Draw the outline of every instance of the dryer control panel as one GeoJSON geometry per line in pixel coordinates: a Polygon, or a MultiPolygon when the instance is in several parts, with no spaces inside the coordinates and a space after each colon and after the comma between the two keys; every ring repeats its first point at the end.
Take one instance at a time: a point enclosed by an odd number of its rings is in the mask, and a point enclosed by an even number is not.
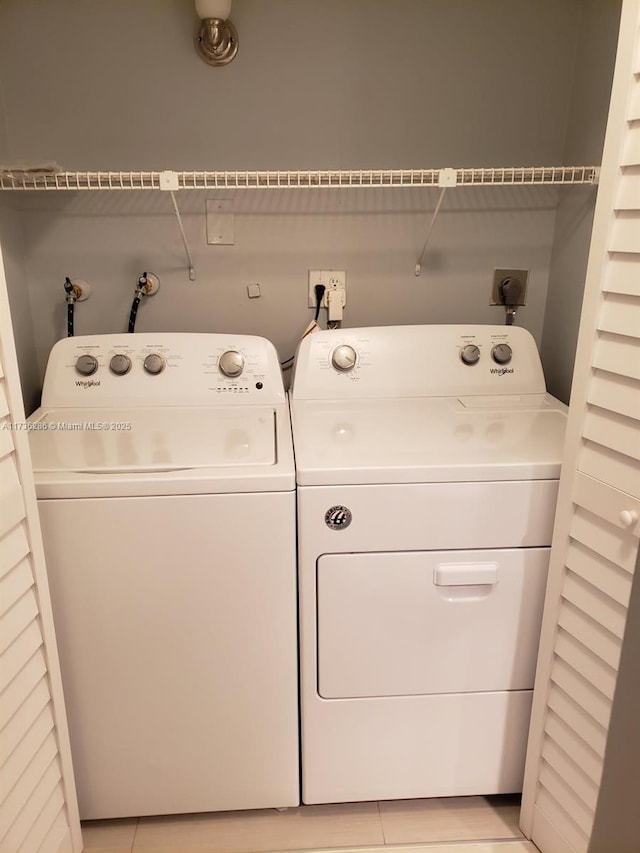
{"type": "Polygon", "coordinates": [[[306,337],[299,345],[291,394],[294,399],[390,398],[411,397],[537,394],[546,392],[545,383],[537,346],[531,334],[520,327],[484,325],[423,325],[345,329],[317,332],[306,337]]]}
{"type": "Polygon", "coordinates": [[[43,388],[42,407],[70,406],[79,407],[145,406],[267,404],[284,403],[285,396],[278,356],[272,343],[258,336],[193,333],[138,333],[73,337],[60,340],[50,352],[43,388]]]}

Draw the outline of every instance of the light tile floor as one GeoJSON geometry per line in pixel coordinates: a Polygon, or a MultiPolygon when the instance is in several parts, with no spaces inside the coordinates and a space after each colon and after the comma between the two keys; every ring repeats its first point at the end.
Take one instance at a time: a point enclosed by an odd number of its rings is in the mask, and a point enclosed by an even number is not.
{"type": "Polygon", "coordinates": [[[121,820],[84,822],[83,827],[85,850],[97,853],[253,853],[358,848],[359,853],[384,845],[389,853],[394,845],[412,845],[403,849],[409,853],[439,853],[442,849],[449,853],[489,853],[495,849],[509,853],[522,853],[536,849],[524,841],[518,827],[519,797],[463,797],[453,798],[328,805],[303,806],[285,811],[265,810],[140,818],[121,820]],[[475,841],[484,842],[509,840],[509,844],[490,844],[451,846],[451,842],[475,841]],[[446,848],[439,847],[438,842],[448,842],[446,848]]]}

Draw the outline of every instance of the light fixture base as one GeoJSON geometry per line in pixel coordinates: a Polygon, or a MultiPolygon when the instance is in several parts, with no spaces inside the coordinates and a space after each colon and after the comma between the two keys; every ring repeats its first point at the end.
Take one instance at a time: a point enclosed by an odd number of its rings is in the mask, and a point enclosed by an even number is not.
{"type": "Polygon", "coordinates": [[[197,52],[206,63],[213,66],[220,66],[225,65],[232,61],[238,52],[238,36],[236,28],[230,20],[224,20],[217,18],[207,18],[202,20],[201,26],[195,37],[195,44],[197,52]]]}

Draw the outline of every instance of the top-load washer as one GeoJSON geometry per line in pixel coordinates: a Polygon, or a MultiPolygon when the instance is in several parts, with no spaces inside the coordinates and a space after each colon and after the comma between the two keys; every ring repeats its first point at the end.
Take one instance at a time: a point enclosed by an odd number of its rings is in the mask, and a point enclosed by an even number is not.
{"type": "Polygon", "coordinates": [[[297,469],[301,659],[302,799],[308,803],[518,792],[521,788],[535,666],[566,419],[566,407],[547,394],[537,348],[529,332],[512,326],[430,326],[351,329],[314,333],[300,344],[290,399],[297,469]]]}
{"type": "Polygon", "coordinates": [[[237,335],[147,333],[67,338],[54,346],[49,359],[40,409],[29,419],[31,446],[81,814],[85,818],[291,806],[299,802],[295,481],[289,414],[275,348],[263,338],[237,335]]]}

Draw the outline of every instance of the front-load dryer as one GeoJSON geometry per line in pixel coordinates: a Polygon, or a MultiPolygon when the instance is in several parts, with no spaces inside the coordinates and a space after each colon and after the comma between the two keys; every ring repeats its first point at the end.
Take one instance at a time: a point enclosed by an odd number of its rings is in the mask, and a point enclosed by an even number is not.
{"type": "Polygon", "coordinates": [[[537,650],[566,419],[566,407],[546,393],[537,347],[529,332],[512,326],[430,326],[330,330],[308,336],[298,348],[291,400],[298,489],[299,581],[301,657],[302,799],[310,803],[507,793],[521,790],[537,650]]]}
{"type": "Polygon", "coordinates": [[[265,339],[240,335],[147,333],[67,338],[50,352],[41,407],[30,419],[30,438],[81,816],[95,818],[290,806],[299,803],[295,480],[289,414],[276,351],[265,339]]]}

